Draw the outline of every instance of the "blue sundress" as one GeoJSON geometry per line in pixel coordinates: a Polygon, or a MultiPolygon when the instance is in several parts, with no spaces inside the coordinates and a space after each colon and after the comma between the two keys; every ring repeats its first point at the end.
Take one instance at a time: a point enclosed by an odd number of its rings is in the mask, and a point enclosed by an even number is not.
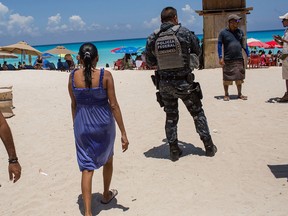
{"type": "Polygon", "coordinates": [[[109,159],[114,153],[114,144],[116,132],[115,126],[115,122],[108,99],[107,90],[103,88],[103,82],[104,70],[103,67],[100,71],[99,86],[95,88],[75,88],[74,77],[75,69],[72,73],[72,87],[76,102],[76,109],[74,123],[74,130],[77,158],[80,171],[87,170],[95,170],[106,164],[109,159]]]}

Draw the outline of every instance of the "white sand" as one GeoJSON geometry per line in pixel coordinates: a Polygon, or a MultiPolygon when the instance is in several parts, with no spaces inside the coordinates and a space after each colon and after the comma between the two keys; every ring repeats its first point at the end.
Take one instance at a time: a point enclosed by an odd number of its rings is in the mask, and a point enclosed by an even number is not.
{"type": "MultiPolygon", "coordinates": [[[[273,67],[248,70],[242,94],[248,95],[248,101],[232,100],[225,102],[214,97],[223,96],[222,78],[221,69],[195,71],[196,78],[201,84],[204,96],[203,103],[213,139],[218,148],[216,156],[210,159],[204,156],[203,145],[195,129],[193,121],[183,104],[179,102],[180,114],[178,132],[180,143],[185,152],[178,162],[170,162],[168,147],[164,140],[165,136],[164,130],[165,114],[155,100],[155,89],[149,77],[154,71],[113,71],[117,93],[130,143],[130,149],[125,153],[121,153],[119,130],[115,145],[114,172],[111,188],[118,188],[119,194],[108,206],[99,203],[103,189],[102,178],[102,170],[96,171],[93,180],[93,215],[165,216],[169,215],[226,216],[286,216],[288,211],[288,188],[287,178],[275,178],[267,165],[275,165],[288,164],[287,132],[288,104],[265,103],[269,98],[280,97],[284,94],[285,86],[281,76],[281,67],[273,67]]],[[[3,145],[0,146],[0,216],[36,216],[82,215],[83,203],[81,198],[80,181],[81,174],[76,161],[75,149],[70,108],[70,100],[67,89],[68,73],[63,72],[27,70],[28,71],[0,72],[0,85],[13,85],[13,100],[15,116],[7,120],[12,130],[19,158],[23,171],[21,179],[15,184],[8,181],[7,156],[3,145]]],[[[236,86],[231,86],[230,95],[236,95],[236,86]]]]}

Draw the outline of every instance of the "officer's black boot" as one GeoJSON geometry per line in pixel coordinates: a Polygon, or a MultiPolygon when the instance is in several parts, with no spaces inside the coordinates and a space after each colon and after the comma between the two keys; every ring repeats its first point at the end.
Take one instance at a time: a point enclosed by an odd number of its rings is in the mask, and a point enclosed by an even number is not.
{"type": "Polygon", "coordinates": [[[173,143],[171,143],[169,144],[170,148],[170,158],[173,162],[178,160],[181,155],[182,155],[182,151],[179,147],[178,144],[178,140],[177,140],[173,143]]]}
{"type": "Polygon", "coordinates": [[[213,157],[217,151],[217,148],[213,143],[212,139],[210,139],[206,141],[203,141],[206,152],[205,155],[209,157],[213,157]]]}

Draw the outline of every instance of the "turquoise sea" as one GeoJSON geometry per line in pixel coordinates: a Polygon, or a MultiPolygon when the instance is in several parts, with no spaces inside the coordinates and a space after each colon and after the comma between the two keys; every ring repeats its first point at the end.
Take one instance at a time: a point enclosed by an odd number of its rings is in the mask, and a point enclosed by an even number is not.
{"type": "MultiPolygon", "coordinates": [[[[141,38],[137,39],[127,39],[121,40],[99,41],[92,41],[93,45],[94,43],[98,49],[99,55],[99,61],[97,67],[104,67],[108,63],[112,67],[114,63],[118,58],[123,58],[123,54],[119,54],[111,53],[111,50],[118,47],[128,46],[137,47],[144,47],[146,43],[146,38],[141,38]]],[[[284,31],[283,28],[279,30],[253,31],[247,32],[247,38],[254,38],[265,42],[273,40],[273,35],[283,35],[284,31]]],[[[44,45],[40,45],[32,46],[42,52],[44,52],[57,46],[61,45],[73,51],[78,53],[79,47],[85,42],[79,42],[75,43],[57,44],[44,45]]],[[[55,56],[56,57],[49,58],[48,60],[56,65],[57,61],[59,57],[55,56]]],[[[13,64],[18,62],[20,59],[13,60],[7,59],[8,62],[13,64]]],[[[203,35],[197,35],[201,41],[203,35]]],[[[32,63],[35,61],[36,57],[32,57],[32,63]]],[[[74,60],[76,63],[76,57],[74,54],[74,60]]]]}

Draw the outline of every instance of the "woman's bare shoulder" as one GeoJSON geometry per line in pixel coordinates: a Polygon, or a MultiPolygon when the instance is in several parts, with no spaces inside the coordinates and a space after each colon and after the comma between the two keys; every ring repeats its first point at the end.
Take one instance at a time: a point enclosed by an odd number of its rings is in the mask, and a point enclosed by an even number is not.
{"type": "Polygon", "coordinates": [[[108,70],[104,70],[104,76],[106,76],[106,78],[112,78],[112,73],[108,70]]]}

